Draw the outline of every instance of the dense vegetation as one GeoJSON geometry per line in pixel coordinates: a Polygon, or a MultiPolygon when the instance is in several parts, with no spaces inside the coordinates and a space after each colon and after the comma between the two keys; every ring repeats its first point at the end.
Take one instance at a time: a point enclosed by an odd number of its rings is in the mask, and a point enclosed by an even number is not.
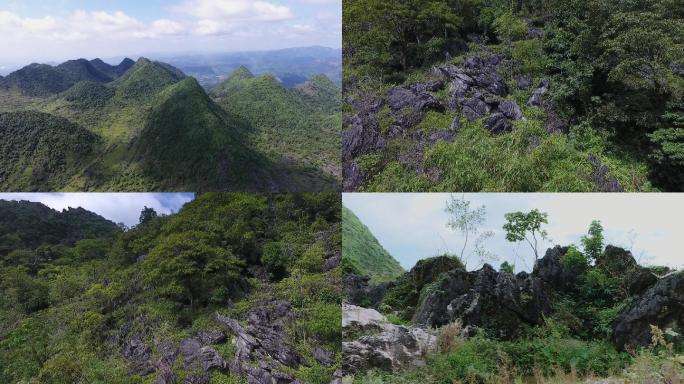
{"type": "Polygon", "coordinates": [[[345,260],[345,269],[352,271],[363,271],[363,275],[370,276],[373,283],[379,283],[396,279],[405,272],[399,263],[385,250],[372,233],[358,218],[352,211],[345,207],[342,207],[342,219],[344,223],[342,238],[342,247],[345,260]]]}
{"type": "Polygon", "coordinates": [[[268,325],[280,341],[278,346],[301,361],[283,367],[274,359],[269,366],[306,383],[329,383],[340,359],[340,325],[341,276],[338,267],[325,261],[340,258],[339,196],[330,194],[253,195],[247,194],[204,194],[187,204],[179,213],[162,217],[147,207],[142,211],[139,225],[126,229],[82,209],[56,212],[38,203],[0,201],[0,381],[4,383],[124,383],[179,382],[246,383],[246,379],[219,364],[212,368],[191,366],[192,357],[185,346],[194,344],[192,337],[220,332],[229,336],[228,342],[217,338],[212,347],[204,347],[201,352],[215,354],[214,360],[243,364],[248,356],[236,356],[235,337],[218,318],[233,317],[246,327],[272,306],[290,308],[288,318],[268,325]],[[312,353],[319,348],[331,354],[331,360],[322,364],[312,353]]]}
{"type": "MultiPolygon", "coordinates": [[[[100,190],[133,191],[148,190],[309,191],[338,189],[340,174],[338,154],[340,116],[338,87],[323,76],[315,76],[299,90],[286,89],[271,76],[240,83],[239,87],[222,86],[221,106],[216,103],[196,81],[170,65],[141,58],[137,62],[127,59],[117,66],[111,66],[99,60],[73,60],[57,66],[31,65],[9,75],[0,81],[0,112],[12,112],[12,120],[3,119],[0,125],[9,146],[0,156],[6,156],[8,163],[0,162],[0,189],[9,191],[26,190],[100,190]],[[42,132],[57,126],[66,126],[87,136],[87,140],[72,136],[68,147],[51,133],[42,138],[42,132]],[[53,121],[44,128],[36,117],[38,112],[53,121]],[[45,151],[42,144],[55,140],[55,150],[45,151]],[[50,180],[40,175],[49,164],[50,180]],[[38,160],[32,160],[31,151],[35,152],[38,160]],[[23,127],[21,134],[16,131],[17,125],[23,127]]],[[[240,77],[238,72],[226,84],[240,77]]]]}
{"type": "Polygon", "coordinates": [[[341,172],[339,161],[340,135],[340,101],[341,97],[339,88],[325,76],[317,76],[301,87],[294,89],[286,89],[272,74],[256,77],[243,66],[237,69],[227,80],[211,90],[211,96],[230,113],[240,117],[252,124],[257,145],[275,160],[293,161],[311,165],[315,169],[323,169],[329,174],[341,177],[341,172]]]}
{"type": "MultiPolygon", "coordinates": [[[[426,69],[440,63],[462,64],[465,57],[499,55],[504,59],[497,69],[512,92],[506,97],[521,106],[524,119],[513,122],[513,133],[492,136],[481,120],[462,123],[453,141],[429,146],[420,155],[420,166],[433,171],[423,174],[410,169],[405,162],[411,137],[392,138],[384,151],[357,157],[355,161],[365,175],[362,190],[417,190],[582,191],[603,189],[600,179],[613,175],[623,190],[659,190],[676,191],[684,189],[682,108],[684,83],[684,4],[671,0],[644,1],[524,0],[413,0],[395,4],[374,0],[349,0],[344,7],[344,50],[345,88],[352,99],[362,100],[370,95],[382,95],[393,85],[411,86],[433,78],[434,74],[426,69]],[[526,105],[534,90],[519,86],[522,77],[534,88],[544,80],[550,83],[542,105],[526,105]]],[[[460,114],[448,109],[429,112],[415,128],[436,131],[447,130],[460,114]]],[[[386,111],[380,111],[377,116],[380,133],[384,135],[392,122],[386,111]]],[[[448,104],[452,87],[432,94],[444,104],[448,104]]],[[[351,113],[358,110],[353,102],[344,107],[351,113]]]]}
{"type": "Polygon", "coordinates": [[[0,144],[0,185],[11,187],[20,185],[29,190],[38,188],[56,190],[63,186],[85,162],[95,149],[99,148],[100,139],[96,135],[65,119],[41,112],[25,111],[27,112],[14,112],[0,113],[0,136],[4,137],[0,144]]]}

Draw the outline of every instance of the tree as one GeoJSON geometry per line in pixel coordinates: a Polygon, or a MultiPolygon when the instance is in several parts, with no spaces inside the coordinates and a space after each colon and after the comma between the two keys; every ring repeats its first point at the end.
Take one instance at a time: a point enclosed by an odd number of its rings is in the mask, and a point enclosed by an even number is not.
{"type": "MultiPolygon", "coordinates": [[[[459,231],[464,237],[463,245],[459,255],[459,258],[464,265],[466,265],[466,261],[464,256],[468,241],[471,235],[477,235],[481,225],[485,223],[486,208],[484,205],[473,209],[470,206],[470,202],[461,197],[460,199],[451,195],[446,205],[445,210],[450,216],[446,226],[453,230],[459,231]]],[[[487,258],[489,254],[485,252],[482,243],[486,238],[491,237],[491,232],[485,232],[478,237],[475,250],[476,254],[483,260],[487,258]]]]}
{"type": "Polygon", "coordinates": [[[514,273],[515,265],[511,264],[506,261],[504,261],[500,266],[500,272],[509,273],[514,273]]]}
{"type": "Polygon", "coordinates": [[[588,235],[582,237],[581,242],[584,248],[584,252],[591,260],[596,261],[600,256],[603,251],[604,243],[603,228],[600,221],[594,220],[591,224],[588,231],[588,235]]]}
{"type": "Polygon", "coordinates": [[[141,212],[140,215],[139,222],[140,224],[144,224],[148,222],[152,219],[157,217],[158,215],[156,211],[152,208],[148,208],[146,205],[141,212]]]}
{"type": "Polygon", "coordinates": [[[548,214],[535,209],[527,213],[521,212],[514,212],[505,214],[506,222],[503,227],[506,232],[506,239],[511,242],[517,242],[525,240],[533,250],[535,258],[535,265],[538,258],[538,243],[539,239],[548,239],[547,232],[541,228],[543,224],[548,224],[548,214]]]}

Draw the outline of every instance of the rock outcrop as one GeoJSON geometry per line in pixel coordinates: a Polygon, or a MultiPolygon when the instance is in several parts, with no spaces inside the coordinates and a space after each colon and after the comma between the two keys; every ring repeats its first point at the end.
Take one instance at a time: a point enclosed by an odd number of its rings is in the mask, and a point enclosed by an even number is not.
{"type": "Polygon", "coordinates": [[[550,301],[546,294],[542,280],[524,272],[515,275],[496,271],[486,263],[480,270],[471,272],[459,268],[440,275],[438,280],[424,289],[423,298],[413,318],[413,323],[431,327],[438,327],[460,318],[464,327],[474,326],[486,329],[503,339],[509,339],[518,335],[523,325],[542,325],[544,316],[551,313],[550,301]]]}
{"type": "Polygon", "coordinates": [[[342,327],[345,340],[342,346],[344,358],[343,363],[343,370],[346,375],[364,371],[373,368],[377,368],[389,371],[397,371],[401,369],[425,366],[425,358],[427,354],[435,350],[437,341],[435,336],[422,328],[400,326],[389,323],[387,319],[377,311],[343,303],[342,308],[342,327]],[[353,337],[359,334],[363,336],[353,337]]]}
{"type": "Polygon", "coordinates": [[[350,274],[345,274],[343,277],[343,291],[349,303],[365,307],[377,308],[386,293],[388,288],[387,284],[369,285],[370,277],[350,274]]]}
{"type": "Polygon", "coordinates": [[[651,342],[651,325],[656,326],[664,330],[671,328],[680,335],[684,333],[684,272],[672,274],[661,279],[636,298],[617,315],[614,325],[613,341],[617,348],[623,349],[641,346],[648,346],[651,342]]]}
{"type": "Polygon", "coordinates": [[[293,346],[289,344],[285,338],[286,333],[285,324],[293,318],[290,303],[276,300],[264,303],[247,314],[247,325],[243,326],[236,320],[217,313],[216,320],[227,327],[234,336],[235,352],[233,360],[228,363],[230,371],[247,378],[249,384],[269,383],[278,384],[292,384],[300,382],[284,371],[283,367],[295,368],[304,362],[293,346]]]}

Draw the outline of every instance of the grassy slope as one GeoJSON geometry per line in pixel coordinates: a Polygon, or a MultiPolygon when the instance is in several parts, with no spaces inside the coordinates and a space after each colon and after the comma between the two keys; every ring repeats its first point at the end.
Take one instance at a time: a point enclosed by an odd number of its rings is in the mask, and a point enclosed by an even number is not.
{"type": "Polygon", "coordinates": [[[352,211],[343,206],[342,216],[343,220],[343,239],[342,244],[344,257],[354,260],[359,266],[364,274],[372,278],[372,282],[376,283],[393,280],[402,275],[404,271],[400,264],[386,251],[369,230],[358,218],[352,211]]]}

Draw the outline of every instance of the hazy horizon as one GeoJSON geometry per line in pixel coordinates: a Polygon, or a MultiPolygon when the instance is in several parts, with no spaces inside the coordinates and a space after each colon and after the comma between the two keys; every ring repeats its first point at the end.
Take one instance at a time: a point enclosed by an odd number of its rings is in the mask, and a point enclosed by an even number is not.
{"type": "Polygon", "coordinates": [[[120,57],[186,55],[259,52],[317,46],[335,49],[341,49],[341,0],[266,0],[262,1],[240,0],[176,0],[172,1],[152,0],[141,3],[133,0],[105,1],[64,0],[47,4],[37,0],[16,1],[0,0],[0,45],[6,48],[0,63],[0,71],[19,68],[30,63],[57,63],[76,58],[100,58],[106,61],[120,57]]]}

